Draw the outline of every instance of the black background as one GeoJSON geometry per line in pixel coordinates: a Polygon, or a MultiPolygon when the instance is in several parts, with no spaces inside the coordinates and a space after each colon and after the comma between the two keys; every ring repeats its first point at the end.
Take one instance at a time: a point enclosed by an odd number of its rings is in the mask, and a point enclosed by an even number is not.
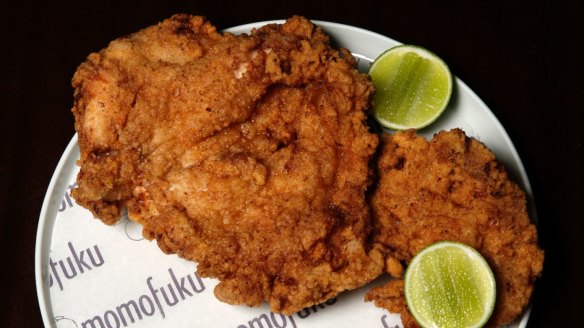
{"type": "Polygon", "coordinates": [[[105,47],[109,41],[155,23],[177,12],[204,15],[220,29],[251,22],[285,18],[298,13],[312,19],[349,24],[377,32],[402,42],[424,46],[439,54],[449,65],[453,73],[469,85],[491,109],[507,130],[523,162],[532,185],[538,213],[540,242],[546,253],[544,274],[537,284],[529,327],[582,327],[584,289],[582,284],[584,247],[583,220],[583,112],[584,86],[583,52],[584,26],[581,21],[584,11],[578,1],[523,2],[463,1],[338,1],[334,2],[300,1],[257,1],[253,2],[197,1],[78,1],[35,3],[27,1],[3,2],[0,6],[0,112],[0,323],[0,327],[43,327],[36,295],[34,271],[34,252],[37,223],[44,195],[57,162],[73,134],[71,77],[77,67],[89,53],[105,47]]]}

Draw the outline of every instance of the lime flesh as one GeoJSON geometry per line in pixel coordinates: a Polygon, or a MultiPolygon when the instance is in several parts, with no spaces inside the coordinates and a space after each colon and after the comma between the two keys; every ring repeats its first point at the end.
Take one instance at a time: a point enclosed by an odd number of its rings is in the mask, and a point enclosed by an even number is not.
{"type": "Polygon", "coordinates": [[[391,49],[380,55],[374,62],[370,70],[369,74],[376,89],[373,99],[375,117],[383,126],[398,130],[410,128],[420,129],[428,125],[437,119],[447,106],[452,90],[452,76],[446,64],[437,56],[423,48],[409,45],[403,45],[391,49]]]}
{"type": "Polygon", "coordinates": [[[489,266],[482,256],[470,246],[455,242],[439,242],[428,247],[413,258],[405,274],[405,292],[407,305],[410,312],[422,327],[482,327],[488,320],[493,310],[496,297],[496,289],[494,276],[489,266]]]}

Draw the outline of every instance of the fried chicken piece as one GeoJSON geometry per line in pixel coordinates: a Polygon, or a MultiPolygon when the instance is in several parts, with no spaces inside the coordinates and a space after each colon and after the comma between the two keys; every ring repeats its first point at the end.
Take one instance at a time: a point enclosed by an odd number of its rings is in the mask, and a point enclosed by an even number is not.
{"type": "Polygon", "coordinates": [[[324,32],[304,18],[294,17],[282,25],[269,25],[240,36],[220,33],[201,17],[177,15],[161,23],[115,41],[98,53],[91,54],[74,75],[75,103],[73,108],[81,153],[78,188],[73,191],[74,198],[105,223],[114,224],[126,206],[131,219],[143,224],[143,236],[157,241],[162,250],[198,262],[199,275],[221,279],[214,293],[223,302],[256,306],[267,300],[273,311],[288,314],[333,297],[345,290],[359,287],[377,277],[383,271],[383,254],[365,245],[372,226],[364,194],[370,182],[369,162],[378,144],[377,136],[369,132],[364,111],[369,103],[373,88],[367,76],[357,72],[355,61],[348,51],[332,49],[324,32]]]}
{"type": "MultiPolygon", "coordinates": [[[[423,248],[435,242],[445,240],[460,241],[477,249],[487,260],[495,274],[497,285],[497,298],[494,312],[487,326],[494,327],[513,322],[523,311],[529,301],[535,279],[541,274],[543,262],[543,251],[537,246],[537,233],[527,214],[525,194],[516,184],[510,181],[502,165],[497,162],[493,153],[477,140],[467,137],[462,130],[456,129],[447,132],[442,130],[429,142],[412,130],[384,136],[382,140],[383,146],[378,164],[380,180],[371,202],[377,234],[374,240],[385,248],[391,258],[407,263],[423,248]]],[[[401,312],[404,327],[417,327],[415,321],[407,311],[403,295],[403,281],[398,278],[387,285],[372,290],[365,298],[393,312],[401,312]]]]}

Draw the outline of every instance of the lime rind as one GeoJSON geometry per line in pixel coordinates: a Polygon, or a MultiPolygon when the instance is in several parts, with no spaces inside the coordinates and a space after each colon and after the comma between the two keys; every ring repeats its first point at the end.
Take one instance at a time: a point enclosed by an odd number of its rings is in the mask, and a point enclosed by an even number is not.
{"type": "Polygon", "coordinates": [[[377,57],[371,67],[369,73],[377,90],[374,96],[374,117],[384,127],[396,130],[415,129],[421,129],[436,121],[446,108],[450,100],[453,86],[453,77],[446,63],[434,53],[422,47],[411,45],[400,45],[387,50],[377,57]],[[429,91],[434,91],[437,95],[425,95],[418,92],[427,89],[425,85],[416,85],[411,81],[419,80],[427,81],[432,79],[424,79],[418,75],[429,71],[437,77],[438,82],[432,81],[434,88],[429,91]],[[416,118],[416,114],[420,115],[420,110],[405,112],[414,104],[419,107],[435,106],[424,110],[433,114],[428,116],[423,113],[421,118],[416,118]],[[420,69],[420,63],[417,64],[411,60],[404,59],[412,55],[421,58],[426,65],[426,69],[420,69]],[[422,100],[422,98],[431,98],[435,96],[431,101],[422,100]],[[412,98],[412,95],[418,95],[417,99],[412,98]],[[417,86],[417,90],[410,89],[414,86],[417,86]],[[443,94],[439,91],[445,87],[443,94]],[[406,117],[413,113],[413,117],[406,117]],[[405,76],[409,72],[411,76],[405,76]]]}
{"type": "MultiPolygon", "coordinates": [[[[493,312],[496,298],[496,283],[494,275],[488,263],[478,251],[468,245],[454,241],[441,241],[428,246],[421,251],[413,258],[408,267],[404,277],[405,283],[404,288],[406,301],[409,311],[420,326],[426,328],[437,327],[436,323],[432,320],[427,320],[428,314],[423,312],[428,310],[437,311],[430,315],[435,317],[449,315],[442,308],[434,308],[427,303],[437,302],[432,299],[432,293],[428,293],[427,297],[420,300],[425,308],[421,312],[417,305],[417,300],[412,299],[412,288],[411,283],[413,275],[418,274],[422,271],[419,265],[421,260],[430,252],[435,252],[442,249],[451,248],[464,252],[467,257],[472,260],[474,270],[480,270],[474,273],[482,278],[472,283],[484,284],[481,290],[485,292],[482,298],[486,303],[481,303],[483,311],[482,316],[472,325],[467,327],[472,328],[482,327],[487,323],[493,312]]],[[[430,274],[429,278],[427,274],[424,278],[431,281],[435,284],[441,284],[442,294],[439,298],[445,299],[449,293],[447,292],[448,286],[443,286],[449,284],[448,279],[433,279],[432,274],[436,274],[436,272],[425,272],[430,274]]],[[[444,266],[449,264],[438,262],[435,257],[429,259],[434,262],[424,270],[446,271],[450,274],[454,271],[450,268],[444,269],[444,266]]],[[[449,304],[451,313],[460,313],[463,308],[453,308],[452,303],[449,304]]],[[[427,289],[428,286],[421,286],[427,289]]]]}

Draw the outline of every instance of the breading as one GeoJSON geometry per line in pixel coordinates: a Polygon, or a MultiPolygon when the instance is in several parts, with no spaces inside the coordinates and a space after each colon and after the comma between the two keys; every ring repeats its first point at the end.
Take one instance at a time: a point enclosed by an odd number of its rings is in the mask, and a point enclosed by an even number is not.
{"type": "Polygon", "coordinates": [[[258,305],[267,300],[273,311],[289,314],[333,297],[345,290],[359,287],[377,277],[383,270],[383,254],[365,246],[372,227],[364,193],[371,181],[369,163],[379,140],[367,127],[365,113],[373,88],[367,76],[358,72],[349,51],[332,49],[324,32],[303,18],[294,17],[282,25],[269,25],[240,36],[220,33],[201,17],[177,15],[161,23],[115,41],[81,65],[74,76],[75,102],[73,110],[81,154],[78,188],[73,191],[74,198],[105,223],[114,224],[126,206],[130,218],[143,224],[143,236],[157,241],[162,250],[198,262],[199,275],[220,278],[215,293],[220,300],[234,304],[258,305]]]}
{"type": "MultiPolygon", "coordinates": [[[[525,194],[516,184],[510,181],[502,165],[497,162],[493,153],[477,140],[467,137],[462,130],[455,129],[448,132],[442,130],[429,142],[411,130],[383,136],[381,153],[378,163],[379,182],[371,200],[376,232],[375,242],[383,246],[389,257],[407,263],[423,248],[437,241],[448,240],[463,242],[475,248],[485,257],[495,274],[497,285],[497,298],[494,312],[487,325],[492,328],[512,322],[523,312],[531,296],[535,279],[541,274],[543,262],[543,251],[538,247],[536,229],[527,214],[525,194]]],[[[399,276],[387,285],[372,290],[365,298],[393,312],[401,312],[404,327],[417,327],[416,323],[407,310],[403,295],[403,282],[399,276]]]]}

